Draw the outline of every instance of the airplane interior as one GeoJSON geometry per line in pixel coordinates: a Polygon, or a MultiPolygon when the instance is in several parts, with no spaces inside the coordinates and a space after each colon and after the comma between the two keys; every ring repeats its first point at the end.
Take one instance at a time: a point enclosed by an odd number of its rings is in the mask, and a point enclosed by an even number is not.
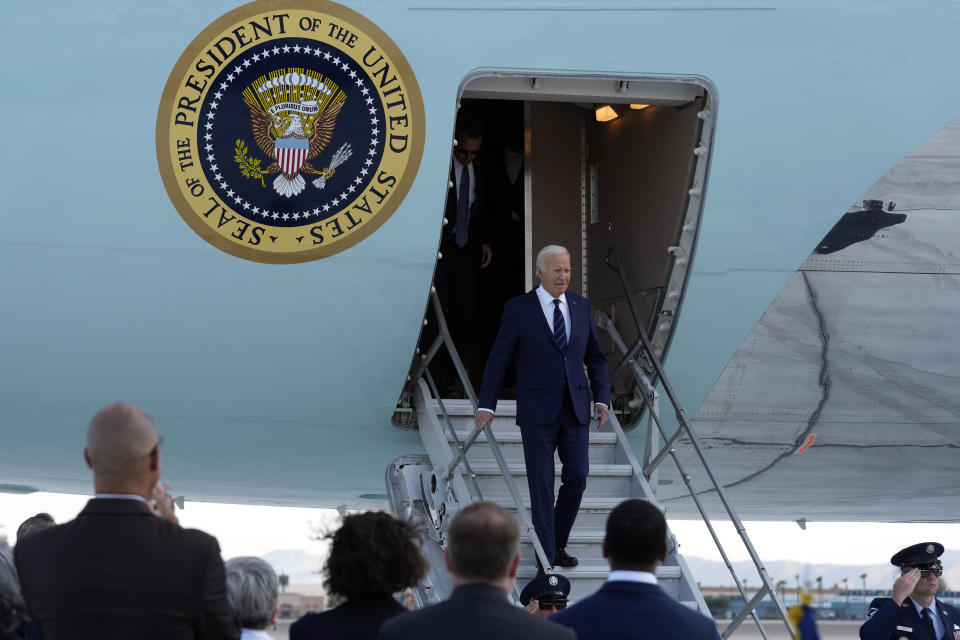
{"type": "Polygon", "coordinates": [[[614,405],[630,429],[640,418],[636,381],[625,366],[616,367],[624,355],[616,344],[635,345],[639,325],[645,328],[663,359],[679,314],[690,261],[696,246],[712,128],[710,109],[715,108],[708,86],[700,80],[680,79],[670,82],[645,78],[626,80],[580,76],[526,77],[484,74],[465,81],[460,108],[484,122],[483,155],[489,194],[487,213],[492,229],[493,260],[489,269],[480,272],[477,295],[481,301],[477,330],[483,334],[483,357],[471,366],[470,379],[479,380],[487,351],[495,338],[503,302],[538,285],[534,266],[537,250],[548,244],[560,244],[570,250],[572,274],[570,290],[588,298],[595,313],[606,314],[620,339],[601,329],[601,340],[616,375],[613,381],[614,405]]]}

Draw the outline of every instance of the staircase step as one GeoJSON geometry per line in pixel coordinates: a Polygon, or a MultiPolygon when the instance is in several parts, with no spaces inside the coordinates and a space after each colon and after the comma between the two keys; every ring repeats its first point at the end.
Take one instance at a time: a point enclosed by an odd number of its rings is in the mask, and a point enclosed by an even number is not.
{"type": "MultiPolygon", "coordinates": [[[[555,567],[554,572],[562,574],[571,579],[601,579],[605,581],[610,572],[610,566],[605,563],[601,564],[582,564],[572,568],[555,567]]],[[[675,582],[680,580],[682,576],[679,566],[673,565],[666,566],[662,565],[657,567],[656,574],[658,582],[675,582]]],[[[522,562],[517,572],[518,582],[521,577],[531,579],[536,576],[537,570],[535,565],[527,566],[522,562]]]]}
{"type": "MultiPolygon", "coordinates": [[[[612,433],[595,433],[590,433],[589,457],[591,464],[615,464],[617,453],[616,435],[612,433]]],[[[495,438],[504,457],[508,464],[523,463],[523,452],[522,439],[518,430],[495,433],[495,438]]],[[[484,435],[481,435],[471,447],[466,455],[471,464],[487,461],[494,462],[495,458],[492,450],[484,435]]],[[[465,443],[473,431],[458,431],[457,435],[460,443],[465,443]]],[[[456,442],[452,435],[448,433],[447,440],[451,447],[457,447],[456,442]]],[[[559,463],[559,454],[555,454],[555,460],[559,463]]]]}
{"type": "MultiPolygon", "coordinates": [[[[598,513],[609,514],[610,511],[626,499],[616,496],[585,496],[581,503],[579,513],[598,513]]],[[[504,492],[490,492],[484,494],[485,500],[494,502],[502,506],[509,511],[516,512],[516,506],[510,493],[504,492]]],[[[529,496],[522,496],[524,506],[529,512],[530,506],[529,496]]]]}
{"type": "MultiPolygon", "coordinates": [[[[610,571],[608,564],[582,564],[573,568],[554,567],[554,572],[566,576],[571,582],[571,590],[569,599],[572,603],[591,595],[600,589],[606,581],[610,571]]],[[[675,598],[679,593],[682,578],[679,567],[673,566],[662,567],[657,568],[658,585],[675,598]]],[[[523,560],[517,572],[517,584],[520,589],[536,576],[537,572],[534,560],[523,560]]]]}
{"type": "MultiPolygon", "coordinates": [[[[632,476],[632,467],[628,464],[592,464],[590,467],[589,478],[610,477],[626,477],[628,478],[632,476]]],[[[500,467],[495,463],[480,463],[472,465],[474,473],[484,476],[493,475],[501,475],[500,467]]],[[[512,476],[526,476],[526,470],[524,466],[520,464],[509,464],[508,469],[512,476]]],[[[561,464],[555,464],[555,472],[558,477],[561,472],[561,464]]]]}
{"type": "MultiPolygon", "coordinates": [[[[498,429],[494,428],[494,436],[499,444],[522,444],[522,438],[519,429],[498,429]]],[[[592,451],[594,445],[616,445],[617,439],[615,433],[592,430],[589,436],[589,443],[592,451]]],[[[461,442],[464,442],[471,437],[473,430],[466,430],[456,429],[457,435],[461,442]]],[[[486,442],[485,435],[481,434],[476,441],[476,446],[486,442]]],[[[448,433],[447,437],[448,441],[453,441],[453,437],[448,433]]]]}
{"type": "MultiPolygon", "coordinates": [[[[470,399],[443,399],[444,408],[449,416],[470,416],[471,418],[476,414],[470,399]]],[[[515,421],[516,411],[516,405],[515,401],[509,401],[499,400],[495,410],[496,417],[510,417],[515,421]]],[[[440,404],[436,399],[431,399],[428,407],[433,409],[437,415],[441,415],[440,404]]]]}
{"type": "MultiPolygon", "coordinates": [[[[621,501],[631,496],[632,469],[630,465],[612,464],[591,464],[584,496],[618,496],[621,501]]],[[[507,493],[506,482],[502,476],[499,466],[491,462],[470,463],[476,478],[477,485],[483,495],[501,493],[507,493]]],[[[521,496],[526,496],[529,492],[525,468],[522,464],[515,463],[507,465],[521,496]]],[[[561,465],[555,464],[555,490],[559,488],[561,479],[561,465]]]]}
{"type": "MultiPolygon", "coordinates": [[[[585,496],[581,503],[576,520],[572,529],[573,533],[592,530],[604,531],[610,511],[630,496],[585,496]]],[[[516,518],[517,508],[510,493],[484,493],[485,499],[496,503],[503,507],[516,518]]],[[[523,500],[528,516],[530,515],[530,504],[528,495],[523,495],[523,500]]]]}

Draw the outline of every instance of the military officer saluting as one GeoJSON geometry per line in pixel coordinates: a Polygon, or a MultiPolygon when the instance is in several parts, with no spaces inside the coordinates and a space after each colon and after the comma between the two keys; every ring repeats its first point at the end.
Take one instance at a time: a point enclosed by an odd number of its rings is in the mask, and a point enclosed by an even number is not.
{"type": "Polygon", "coordinates": [[[859,633],[861,640],[960,640],[960,609],[936,600],[935,595],[940,583],[939,577],[942,573],[942,564],[938,559],[944,550],[943,544],[927,542],[914,545],[901,550],[891,558],[891,564],[900,567],[901,574],[894,583],[892,598],[876,598],[871,602],[869,611],[859,633]]]}

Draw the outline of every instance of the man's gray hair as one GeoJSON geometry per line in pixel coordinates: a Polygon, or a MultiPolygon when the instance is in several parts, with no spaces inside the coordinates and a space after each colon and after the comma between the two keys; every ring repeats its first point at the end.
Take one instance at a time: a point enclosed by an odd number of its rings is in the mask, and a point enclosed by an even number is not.
{"type": "Polygon", "coordinates": [[[559,245],[547,245],[540,250],[536,259],[536,267],[542,271],[544,268],[545,259],[550,255],[565,254],[569,255],[569,251],[564,247],[559,245]]]}
{"type": "Polygon", "coordinates": [[[13,560],[12,550],[7,543],[5,538],[0,537],[0,636],[11,630],[17,619],[16,613],[26,612],[26,608],[21,594],[18,577],[13,560]]]}
{"type": "Polygon", "coordinates": [[[276,573],[270,564],[258,557],[247,556],[232,558],[225,563],[227,596],[229,603],[240,620],[242,628],[251,629],[265,629],[269,626],[278,603],[279,582],[276,573]]]}

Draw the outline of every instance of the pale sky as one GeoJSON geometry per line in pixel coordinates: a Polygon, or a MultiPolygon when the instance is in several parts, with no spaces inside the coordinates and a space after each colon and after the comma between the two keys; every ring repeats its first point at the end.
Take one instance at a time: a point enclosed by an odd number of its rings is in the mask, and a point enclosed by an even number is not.
{"type": "MultiPolygon", "coordinates": [[[[746,522],[746,530],[763,562],[779,560],[798,560],[815,564],[836,564],[863,565],[885,563],[895,551],[911,544],[930,540],[942,542],[947,549],[960,548],[960,524],[900,524],[809,522],[804,532],[795,522],[746,522]]],[[[182,526],[203,530],[218,537],[224,559],[240,555],[260,555],[277,550],[297,549],[316,554],[324,553],[325,545],[310,538],[312,526],[328,527],[336,523],[337,511],[330,509],[317,509],[236,505],[189,502],[179,514],[182,526]]],[[[42,493],[23,495],[0,494],[0,533],[14,544],[16,529],[23,520],[41,511],[49,512],[59,524],[73,518],[82,509],[88,498],[84,496],[42,493]]],[[[680,544],[682,555],[719,559],[715,546],[702,521],[671,521],[670,525],[680,544]]],[[[717,521],[715,525],[731,561],[747,560],[748,556],[731,524],[717,521]]]]}

